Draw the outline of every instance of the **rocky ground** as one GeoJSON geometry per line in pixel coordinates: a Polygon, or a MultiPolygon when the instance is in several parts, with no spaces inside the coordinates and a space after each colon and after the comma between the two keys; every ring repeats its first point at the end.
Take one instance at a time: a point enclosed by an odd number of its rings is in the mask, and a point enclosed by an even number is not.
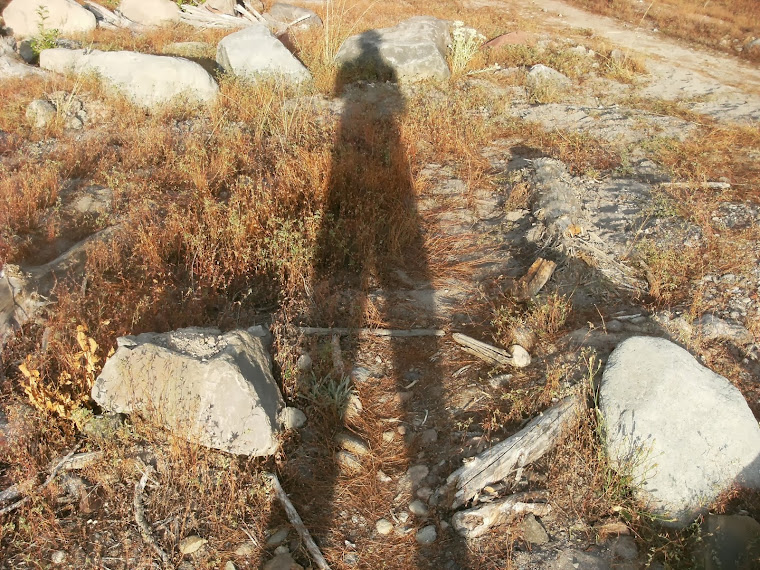
{"type": "Polygon", "coordinates": [[[209,2],[213,10],[145,0],[90,6],[44,0],[53,39],[12,1],[3,14],[7,28],[0,40],[0,88],[7,103],[0,116],[0,338],[3,342],[0,407],[0,566],[10,568],[302,568],[752,568],[758,561],[760,462],[760,249],[759,243],[760,75],[756,67],[569,7],[559,1],[367,4],[365,15],[317,2],[294,2],[300,7],[254,2],[209,2]],[[515,461],[472,488],[455,474],[491,462],[488,454],[512,444],[515,461]],[[300,529],[277,497],[268,474],[275,473],[304,523],[300,529]],[[467,352],[456,332],[487,343],[491,361],[467,352]],[[326,560],[308,548],[304,527],[326,560]],[[546,445],[528,448],[529,433],[546,445]]]}

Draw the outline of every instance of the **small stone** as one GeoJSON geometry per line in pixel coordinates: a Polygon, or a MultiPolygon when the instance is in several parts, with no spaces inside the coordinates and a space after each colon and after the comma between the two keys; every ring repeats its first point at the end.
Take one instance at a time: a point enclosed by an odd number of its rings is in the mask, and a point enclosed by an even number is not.
{"type": "Polygon", "coordinates": [[[638,556],[638,549],[635,540],[632,536],[620,536],[610,540],[610,549],[615,557],[628,561],[635,560],[638,556]]]}
{"type": "Polygon", "coordinates": [[[180,541],[179,546],[180,552],[184,555],[193,553],[197,551],[205,545],[208,541],[202,538],[197,535],[191,535],[180,541]]]}
{"type": "Polygon", "coordinates": [[[410,517],[409,513],[405,512],[400,512],[397,517],[400,523],[404,524],[408,522],[410,517]]]}
{"type": "Polygon", "coordinates": [[[312,360],[308,352],[300,355],[296,363],[298,370],[305,372],[311,370],[312,364],[312,360]]]}
{"type": "Polygon", "coordinates": [[[358,458],[353,454],[345,450],[341,450],[336,455],[336,460],[337,464],[340,469],[351,473],[355,473],[361,471],[363,467],[358,458]]]}
{"type": "Polygon", "coordinates": [[[618,320],[614,319],[610,321],[605,325],[607,331],[614,333],[621,332],[623,329],[623,324],[618,320]]]}
{"type": "Polygon", "coordinates": [[[302,566],[296,563],[289,552],[284,552],[277,555],[266,563],[263,567],[263,570],[303,570],[302,566]]]}
{"type": "Polygon", "coordinates": [[[416,536],[416,542],[422,545],[427,545],[431,544],[435,542],[437,538],[437,533],[435,525],[428,525],[417,531],[416,536]]]}
{"type": "Polygon", "coordinates": [[[244,542],[237,546],[234,552],[235,555],[241,557],[249,557],[254,555],[257,550],[255,546],[252,542],[244,542]]]}
{"type": "Polygon", "coordinates": [[[509,347],[509,351],[512,357],[514,367],[521,368],[529,366],[531,362],[531,358],[530,355],[526,349],[518,345],[513,345],[509,347]]]}
{"type": "Polygon", "coordinates": [[[51,556],[51,560],[53,564],[59,565],[64,563],[67,557],[67,556],[66,552],[59,550],[60,551],[55,551],[51,556]]]}
{"type": "Polygon", "coordinates": [[[346,405],[345,418],[349,421],[358,419],[360,417],[363,410],[363,406],[361,400],[357,394],[353,393],[349,398],[346,405]]]}
{"type": "Polygon", "coordinates": [[[291,430],[298,429],[304,426],[307,420],[306,415],[300,409],[293,407],[286,407],[280,412],[279,419],[282,429],[287,430],[291,430]]]}
{"type": "Polygon", "coordinates": [[[430,445],[434,443],[438,440],[438,434],[436,430],[431,428],[424,431],[420,434],[419,439],[420,445],[425,446],[430,445]]]}
{"type": "Polygon", "coordinates": [[[378,470],[377,475],[377,480],[383,483],[388,483],[392,481],[392,478],[385,473],[384,471],[380,470],[378,470]]]}
{"type": "Polygon", "coordinates": [[[237,570],[235,565],[232,561],[228,561],[225,563],[224,570],[237,570]]]}
{"type": "Polygon", "coordinates": [[[387,432],[383,432],[382,437],[383,442],[385,443],[389,443],[393,441],[395,437],[395,433],[392,431],[385,431],[387,432]]]}
{"type": "Polygon", "coordinates": [[[404,435],[407,433],[407,429],[406,426],[401,425],[397,427],[397,431],[399,434],[403,436],[404,435]]]}
{"type": "Polygon", "coordinates": [[[346,552],[343,557],[343,561],[346,565],[351,566],[356,566],[359,560],[357,552],[346,552]]]}
{"type": "Polygon", "coordinates": [[[359,437],[350,433],[342,432],[335,437],[336,442],[340,447],[356,456],[361,457],[366,456],[370,454],[370,450],[367,444],[359,437]]]}
{"type": "Polygon", "coordinates": [[[421,500],[417,499],[412,502],[409,506],[409,511],[416,516],[421,517],[426,517],[429,512],[427,505],[421,500]]]}
{"type": "Polygon", "coordinates": [[[384,536],[390,534],[393,529],[393,524],[385,518],[378,520],[375,524],[376,529],[379,534],[384,536]]]}
{"type": "Polygon", "coordinates": [[[416,496],[422,500],[427,502],[433,494],[434,490],[429,487],[425,486],[426,487],[421,487],[415,492],[416,496]]]}
{"type": "Polygon", "coordinates": [[[549,541],[549,537],[543,526],[533,514],[528,514],[519,525],[524,540],[530,544],[545,544],[549,541]]]}
{"type": "Polygon", "coordinates": [[[39,129],[47,127],[50,123],[56,117],[57,113],[55,106],[47,100],[39,99],[35,99],[28,104],[26,111],[26,118],[30,125],[39,129]]]}
{"type": "Polygon", "coordinates": [[[494,389],[501,389],[506,387],[514,376],[511,374],[500,374],[488,379],[489,385],[494,389]]]}
{"type": "Polygon", "coordinates": [[[416,465],[409,468],[405,474],[403,478],[408,479],[415,488],[426,478],[429,473],[429,468],[425,465],[416,465]]]}
{"type": "Polygon", "coordinates": [[[289,530],[287,527],[282,527],[276,531],[267,539],[266,546],[269,547],[275,547],[280,545],[284,543],[288,538],[289,530]]]}

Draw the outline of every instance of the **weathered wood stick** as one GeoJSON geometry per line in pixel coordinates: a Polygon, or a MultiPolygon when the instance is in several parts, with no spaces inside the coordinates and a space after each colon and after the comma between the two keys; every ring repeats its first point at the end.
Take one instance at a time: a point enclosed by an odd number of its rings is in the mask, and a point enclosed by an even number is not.
{"type": "MultiPolygon", "coordinates": [[[[52,482],[67,460],[71,458],[82,443],[78,443],[53,469],[43,484],[37,489],[40,491],[46,487],[52,482]]],[[[7,514],[15,510],[30,500],[29,495],[20,500],[0,510],[0,515],[7,514]]]]}
{"type": "Polygon", "coordinates": [[[264,475],[269,480],[271,485],[283,507],[290,522],[296,530],[318,568],[322,570],[330,570],[330,568],[316,544],[313,540],[296,509],[284,491],[276,475],[270,472],[265,472],[264,475]]]}
{"type": "Polygon", "coordinates": [[[144,472],[140,480],[136,483],[133,503],[135,515],[135,520],[141,532],[143,539],[158,555],[161,559],[164,567],[169,568],[173,567],[170,556],[161,548],[153,535],[151,527],[146,518],[143,496],[145,487],[152,469],[148,467],[144,472]]]}
{"type": "Polygon", "coordinates": [[[567,397],[532,420],[522,430],[477,456],[451,474],[439,492],[446,500],[453,493],[451,508],[457,508],[473,498],[487,485],[504,479],[516,470],[539,459],[555,445],[564,430],[575,419],[580,408],[580,399],[578,395],[567,397]]]}
{"type": "Polygon", "coordinates": [[[540,516],[544,516],[551,512],[551,506],[544,502],[528,502],[548,499],[548,491],[539,491],[537,492],[524,492],[511,495],[499,500],[456,513],[452,518],[452,524],[457,532],[465,538],[476,538],[485,534],[494,526],[506,523],[521,514],[530,513],[540,516]]]}
{"type": "Polygon", "coordinates": [[[513,294],[518,300],[523,301],[530,299],[534,296],[541,290],[551,277],[556,268],[556,263],[552,261],[541,258],[537,258],[533,263],[526,274],[513,285],[513,294]]]}
{"type": "Polygon", "coordinates": [[[441,337],[445,335],[445,331],[438,329],[420,329],[398,330],[377,328],[379,329],[363,328],[355,329],[339,327],[335,328],[311,327],[298,327],[299,331],[305,335],[325,336],[337,334],[341,336],[345,336],[353,334],[386,337],[402,338],[409,337],[425,337],[432,336],[441,337]]]}
{"type": "Polygon", "coordinates": [[[508,352],[460,333],[454,333],[452,336],[453,340],[464,347],[465,351],[478,357],[491,364],[498,365],[511,365],[513,360],[511,356],[508,352]]]}

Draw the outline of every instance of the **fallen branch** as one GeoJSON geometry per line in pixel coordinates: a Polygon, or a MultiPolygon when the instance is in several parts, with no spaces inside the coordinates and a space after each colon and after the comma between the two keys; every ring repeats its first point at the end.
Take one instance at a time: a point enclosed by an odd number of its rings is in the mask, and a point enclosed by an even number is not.
{"type": "MultiPolygon", "coordinates": [[[[78,443],[53,469],[43,484],[37,489],[40,491],[49,485],[54,479],[63,466],[74,454],[81,444],[78,443]]],[[[20,507],[30,500],[30,496],[28,496],[0,510],[0,515],[8,514],[20,507]]]]}
{"type": "Polygon", "coordinates": [[[580,398],[576,396],[569,396],[530,421],[522,430],[474,458],[450,475],[439,493],[447,502],[452,493],[451,508],[457,508],[475,497],[488,485],[504,479],[517,470],[537,460],[553,447],[566,427],[575,419],[580,406],[580,398]]]}
{"type": "Polygon", "coordinates": [[[469,353],[480,358],[490,364],[498,366],[505,366],[524,367],[530,365],[530,356],[524,348],[514,345],[510,348],[510,352],[493,346],[460,333],[455,333],[451,336],[458,344],[462,345],[464,350],[469,353]]]}
{"type": "Polygon", "coordinates": [[[224,14],[215,14],[204,8],[197,7],[186,4],[182,6],[182,12],[180,18],[183,23],[194,26],[204,28],[240,28],[250,26],[251,22],[244,18],[237,17],[224,14]]]}
{"type": "Polygon", "coordinates": [[[710,189],[725,190],[731,188],[731,184],[726,182],[710,181],[705,181],[703,182],[672,182],[660,183],[661,187],[668,188],[678,188],[701,189],[710,189]]]}
{"type": "Polygon", "coordinates": [[[135,520],[141,532],[143,539],[158,555],[166,568],[172,568],[171,558],[160,546],[153,535],[151,526],[146,519],[143,495],[149,476],[153,469],[151,468],[146,468],[140,480],[136,483],[133,503],[135,515],[135,520]]]}
{"type": "Polygon", "coordinates": [[[95,15],[98,26],[108,29],[118,29],[122,28],[137,29],[143,29],[146,27],[129,19],[122,15],[111,11],[105,7],[91,0],[84,0],[84,7],[89,11],[95,15]]]}
{"type": "Polygon", "coordinates": [[[288,519],[296,530],[318,568],[322,570],[331,570],[319,549],[292,503],[284,491],[277,477],[274,473],[265,472],[264,475],[270,482],[274,491],[286,512],[288,519]]]}
{"type": "Polygon", "coordinates": [[[251,3],[247,3],[247,9],[239,5],[235,5],[235,10],[241,14],[245,18],[254,23],[261,23],[267,26],[267,22],[259,12],[252,8],[251,3]]]}
{"type": "Polygon", "coordinates": [[[517,493],[496,501],[463,511],[455,513],[452,518],[452,524],[457,532],[465,538],[476,538],[485,534],[494,526],[507,523],[521,514],[532,513],[538,516],[544,516],[551,512],[551,506],[544,502],[533,502],[539,500],[545,500],[549,497],[547,491],[517,493]]]}
{"type": "Polygon", "coordinates": [[[533,263],[526,274],[513,284],[513,294],[519,301],[525,301],[535,296],[551,277],[556,267],[556,263],[542,258],[537,258],[533,263]]]}
{"type": "Polygon", "coordinates": [[[336,335],[345,336],[353,334],[361,335],[398,338],[415,337],[426,337],[430,336],[441,337],[445,335],[445,331],[438,329],[414,329],[404,330],[384,329],[380,328],[376,329],[364,328],[357,329],[345,328],[298,327],[298,330],[304,335],[327,336],[336,335]]]}

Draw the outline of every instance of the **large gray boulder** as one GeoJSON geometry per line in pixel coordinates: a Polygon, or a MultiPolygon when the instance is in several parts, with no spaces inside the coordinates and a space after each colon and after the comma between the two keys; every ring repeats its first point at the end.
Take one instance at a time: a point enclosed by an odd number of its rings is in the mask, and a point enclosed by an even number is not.
{"type": "Polygon", "coordinates": [[[73,50],[57,48],[43,51],[40,55],[40,67],[57,73],[95,74],[103,81],[123,94],[135,104],[150,109],[181,99],[191,103],[209,103],[215,100],[218,93],[218,86],[211,76],[198,64],[182,58],[151,55],[126,51],[112,52],[73,50]]]}
{"type": "Polygon", "coordinates": [[[308,70],[270,31],[266,26],[261,23],[257,23],[227,36],[220,41],[217,48],[217,62],[227,73],[253,80],[261,78],[280,79],[290,83],[300,83],[311,78],[311,74],[308,70]]]}
{"type": "Polygon", "coordinates": [[[174,22],[179,21],[181,12],[176,2],[169,0],[121,0],[119,7],[119,11],[127,18],[137,23],[147,26],[158,26],[174,22]]]}
{"type": "Polygon", "coordinates": [[[236,454],[256,456],[270,455],[277,450],[278,416],[284,405],[282,397],[271,372],[271,362],[260,337],[252,335],[255,329],[234,331],[224,334],[215,329],[189,328],[162,334],[150,333],[119,338],[117,351],[105,364],[92,389],[92,397],[104,409],[117,413],[137,412],[181,436],[205,446],[236,454]]]}
{"type": "Polygon", "coordinates": [[[451,75],[446,59],[447,48],[451,41],[448,21],[426,16],[419,16],[405,20],[394,27],[372,30],[347,38],[340,48],[334,60],[340,67],[355,68],[359,71],[369,70],[378,72],[382,75],[392,75],[390,79],[402,81],[416,81],[430,79],[447,79],[451,75]]]}
{"type": "Polygon", "coordinates": [[[19,57],[14,54],[6,54],[4,55],[0,55],[0,80],[5,79],[25,77],[35,75],[39,76],[44,75],[44,72],[35,67],[25,64],[19,57]]]}
{"type": "Polygon", "coordinates": [[[10,28],[16,37],[30,37],[39,34],[40,24],[47,30],[57,30],[62,34],[69,34],[86,33],[96,28],[96,20],[94,15],[73,0],[12,0],[3,11],[2,15],[6,26],[10,28]],[[41,10],[45,16],[44,20],[40,18],[41,10]]]}
{"type": "Polygon", "coordinates": [[[639,336],[630,338],[621,343],[610,356],[602,378],[600,390],[600,410],[605,422],[607,451],[613,463],[632,476],[638,496],[647,504],[650,511],[664,518],[663,525],[679,528],[688,525],[722,493],[737,484],[751,488],[760,488],[760,429],[742,394],[725,378],[700,365],[687,351],[665,339],[639,336]]]}

